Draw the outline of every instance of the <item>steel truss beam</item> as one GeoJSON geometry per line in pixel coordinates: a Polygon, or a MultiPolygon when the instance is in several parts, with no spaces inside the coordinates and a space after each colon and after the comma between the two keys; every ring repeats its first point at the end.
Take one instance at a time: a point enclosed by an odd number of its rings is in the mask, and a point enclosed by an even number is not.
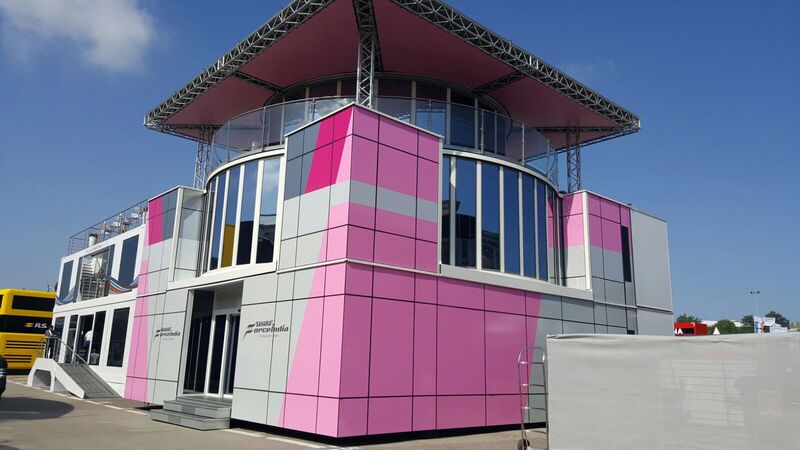
{"type": "Polygon", "coordinates": [[[197,189],[203,190],[207,179],[210,157],[212,149],[212,142],[215,128],[211,127],[204,127],[199,129],[199,135],[197,141],[197,149],[194,172],[193,187],[197,189]]]}
{"type": "Polygon", "coordinates": [[[516,71],[491,81],[479,87],[474,90],[475,94],[480,95],[485,95],[521,79],[526,77],[523,73],[516,71]]]}
{"type": "Polygon", "coordinates": [[[520,72],[554,89],[584,106],[608,118],[622,127],[639,127],[639,117],[624,109],[561,72],[557,69],[477,23],[437,0],[391,0],[396,4],[406,9],[503,62],[520,72]]]}
{"type": "Polygon", "coordinates": [[[356,102],[367,107],[372,107],[374,81],[376,72],[382,71],[382,61],[373,4],[373,0],[353,0],[359,34],[358,65],[356,73],[356,102]]]}
{"type": "Polygon", "coordinates": [[[575,130],[571,131],[567,131],[565,134],[567,146],[566,156],[567,162],[567,176],[568,192],[575,192],[581,189],[582,182],[581,177],[582,168],[581,167],[581,153],[580,130],[575,130]],[[572,144],[570,144],[570,140],[571,136],[574,140],[572,144]]]}
{"type": "Polygon", "coordinates": [[[283,9],[266,23],[244,40],[238,44],[186,85],[175,93],[146,115],[143,123],[149,128],[158,129],[158,126],[216,84],[235,72],[248,61],[331,4],[335,0],[295,0],[283,9]]]}
{"type": "Polygon", "coordinates": [[[261,79],[248,74],[244,73],[240,71],[236,71],[231,74],[231,76],[256,86],[270,90],[278,94],[283,93],[283,88],[261,79]]]}

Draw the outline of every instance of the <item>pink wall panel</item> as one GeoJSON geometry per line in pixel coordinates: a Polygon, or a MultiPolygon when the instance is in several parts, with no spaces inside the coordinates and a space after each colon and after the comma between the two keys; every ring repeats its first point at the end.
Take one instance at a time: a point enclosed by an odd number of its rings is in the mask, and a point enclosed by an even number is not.
{"type": "Polygon", "coordinates": [[[363,108],[354,108],[353,119],[353,134],[364,137],[373,141],[378,141],[379,123],[379,115],[373,112],[368,111],[363,108]]]}
{"type": "Polygon", "coordinates": [[[517,359],[521,350],[526,347],[526,320],[525,316],[486,312],[486,384],[487,394],[510,394],[517,393],[519,388],[517,359]]]}
{"type": "Polygon", "coordinates": [[[352,153],[352,137],[348,137],[343,139],[339,139],[333,142],[331,147],[332,151],[331,184],[333,184],[351,179],[352,153]]]}
{"type": "Polygon", "coordinates": [[[601,202],[600,198],[594,195],[588,194],[588,202],[589,212],[591,215],[595,215],[599,217],[602,215],[602,211],[601,202]]]}
{"type": "Polygon", "coordinates": [[[307,183],[305,187],[304,193],[309,193],[322,188],[330,186],[331,182],[333,145],[327,145],[313,151],[312,155],[311,166],[309,170],[308,179],[307,183]]]}
{"type": "Polygon", "coordinates": [[[584,217],[581,215],[575,215],[573,216],[568,216],[563,219],[564,234],[563,238],[565,247],[569,247],[580,246],[584,245],[584,217]]]}
{"type": "MultiPolygon", "coordinates": [[[[342,339],[344,319],[344,296],[339,295],[324,298],[323,322],[321,342],[319,390],[319,396],[338,397],[339,391],[342,355],[342,339]]],[[[328,266],[328,276],[330,277],[332,267],[328,266]]],[[[345,264],[339,266],[343,268],[345,264]]]]}
{"type": "Polygon", "coordinates": [[[418,132],[415,128],[402,124],[395,120],[381,116],[380,118],[379,141],[381,143],[417,156],[417,136],[418,132]]]}
{"type": "Polygon", "coordinates": [[[347,257],[367,261],[373,261],[373,254],[375,235],[375,231],[349,225],[347,236],[347,257]]]}
{"type": "Polygon", "coordinates": [[[344,294],[345,290],[346,274],[346,263],[340,263],[327,266],[326,269],[326,274],[324,295],[329,296],[344,294]]]}
{"type": "Polygon", "coordinates": [[[522,419],[520,415],[521,407],[518,395],[493,395],[486,397],[486,408],[487,426],[507,424],[518,422],[522,419]]]}
{"type": "Polygon", "coordinates": [[[376,181],[378,154],[378,143],[357,136],[353,136],[352,141],[350,174],[353,180],[360,181],[368,184],[375,185],[376,181]]]}
{"type": "Polygon", "coordinates": [[[334,115],[334,126],[332,136],[332,140],[338,140],[346,137],[352,134],[353,116],[354,108],[347,108],[334,115]]]}
{"type": "Polygon", "coordinates": [[[378,299],[373,299],[370,368],[370,396],[400,396],[412,394],[413,366],[413,335],[414,327],[413,318],[414,312],[413,303],[407,302],[378,299]]]}
{"type": "Polygon", "coordinates": [[[411,272],[375,267],[373,276],[374,284],[374,296],[384,298],[410,301],[414,301],[414,274],[411,272]]]}
{"type": "Polygon", "coordinates": [[[601,216],[606,219],[619,223],[620,221],[620,205],[617,203],[606,199],[600,198],[601,208],[601,216]]]}
{"type": "Polygon", "coordinates": [[[414,395],[432,395],[436,393],[436,337],[437,333],[436,322],[436,305],[416,303],[414,313],[414,368],[413,391],[414,395]]]}
{"type": "Polygon", "coordinates": [[[325,231],[325,241],[327,248],[325,258],[330,261],[342,259],[347,256],[347,251],[348,241],[347,236],[349,227],[345,226],[339,226],[341,227],[332,228],[325,231]]]}
{"type": "Polygon", "coordinates": [[[148,215],[147,238],[146,243],[150,245],[160,242],[163,238],[163,226],[162,222],[163,216],[163,197],[159,197],[148,202],[148,215]]]}
{"type": "Polygon", "coordinates": [[[629,208],[622,206],[620,207],[621,217],[620,224],[627,227],[630,228],[631,224],[631,213],[630,208],[629,208]]]}
{"type": "Polygon", "coordinates": [[[422,270],[430,272],[438,272],[438,248],[435,243],[421,240],[416,240],[415,243],[416,248],[415,261],[415,268],[418,270],[422,270]]]}
{"type": "Polygon", "coordinates": [[[531,292],[525,292],[525,314],[529,316],[538,316],[539,314],[541,303],[541,295],[537,293],[531,292]]]}
{"type": "Polygon", "coordinates": [[[583,199],[584,193],[577,193],[573,194],[568,194],[564,196],[562,205],[563,209],[563,215],[566,216],[573,215],[582,214],[583,210],[583,199]]]}
{"type": "Polygon", "coordinates": [[[441,277],[438,281],[438,303],[442,305],[446,305],[478,309],[484,309],[484,294],[483,285],[476,283],[441,277]]]}
{"type": "Polygon", "coordinates": [[[371,306],[371,301],[368,297],[349,296],[345,296],[343,332],[342,341],[342,358],[340,392],[340,397],[366,397],[368,393],[369,361],[371,306]]]}
{"type": "Polygon", "coordinates": [[[339,408],[340,400],[333,398],[319,397],[318,400],[316,415],[316,433],[323,435],[335,437],[339,436],[339,408]]]}
{"type": "Polygon", "coordinates": [[[589,215],[589,230],[590,242],[591,246],[603,248],[602,219],[597,216],[589,215]]]}
{"type": "Polygon", "coordinates": [[[380,144],[378,155],[378,176],[377,187],[382,188],[416,197],[417,173],[417,158],[413,155],[408,154],[390,147],[380,144]]]}
{"type": "Polygon", "coordinates": [[[312,433],[316,432],[316,423],[317,397],[313,396],[286,394],[284,406],[284,422],[283,426],[286,428],[312,433]]]}
{"type": "Polygon", "coordinates": [[[518,314],[525,314],[525,296],[524,291],[488,285],[487,284],[484,291],[485,303],[485,309],[488,310],[506,312],[518,314]]]}
{"type": "Polygon", "coordinates": [[[370,398],[368,412],[368,434],[378,434],[404,432],[411,430],[412,426],[412,397],[391,397],[389,398],[370,398]]]}
{"type": "Polygon", "coordinates": [[[349,203],[348,206],[349,221],[350,225],[353,225],[371,229],[375,227],[375,208],[374,208],[356,203],[349,203]]]}
{"type": "Polygon", "coordinates": [[[439,396],[437,399],[437,429],[458,428],[468,427],[485,426],[486,422],[485,417],[485,396],[439,396]]]}
{"type": "Polygon", "coordinates": [[[617,223],[604,219],[602,221],[603,247],[604,249],[618,252],[622,252],[621,233],[619,222],[617,223]]]}
{"type": "Polygon", "coordinates": [[[439,307],[437,321],[438,338],[437,347],[437,391],[439,395],[466,394],[485,394],[484,312],[459,308],[439,307]],[[469,329],[469,334],[463,331],[469,329]]]}
{"type": "Polygon", "coordinates": [[[430,201],[435,203],[439,201],[439,167],[437,163],[431,162],[424,159],[417,159],[417,171],[418,175],[417,188],[417,196],[422,199],[430,201]]]}
{"type": "Polygon", "coordinates": [[[339,409],[339,431],[338,436],[342,437],[347,436],[358,436],[367,434],[367,415],[368,403],[365,397],[360,399],[344,399],[340,400],[339,409]]]}
{"type": "Polygon", "coordinates": [[[302,321],[302,327],[300,331],[293,360],[290,361],[286,392],[309,395],[316,395],[318,391],[320,360],[320,352],[322,333],[323,307],[323,298],[317,297],[308,300],[302,321]]]}
{"type": "Polygon", "coordinates": [[[318,149],[327,146],[333,142],[333,138],[335,127],[335,123],[336,117],[332,116],[327,118],[326,118],[319,122],[319,127],[317,135],[317,139],[313,149],[318,149]]]}
{"type": "Polygon", "coordinates": [[[374,262],[403,267],[410,268],[415,268],[415,250],[414,239],[408,238],[401,236],[375,231],[374,262]]]}
{"type": "Polygon", "coordinates": [[[431,396],[425,397],[414,396],[413,399],[413,431],[432,430],[436,428],[436,397],[431,396]]]}
{"type": "Polygon", "coordinates": [[[364,296],[371,296],[373,292],[373,284],[372,280],[373,274],[373,267],[359,264],[347,263],[346,274],[345,293],[350,294],[364,296]]]}
{"type": "Polygon", "coordinates": [[[421,131],[418,137],[418,156],[438,163],[441,145],[440,138],[421,131]]]}
{"type": "Polygon", "coordinates": [[[415,274],[415,301],[420,302],[433,303],[437,303],[437,279],[436,277],[420,274],[415,274]]]}
{"type": "Polygon", "coordinates": [[[376,229],[390,233],[397,234],[411,238],[415,238],[415,231],[417,222],[414,217],[402,214],[398,214],[384,209],[377,209],[375,227],[376,229]]]}

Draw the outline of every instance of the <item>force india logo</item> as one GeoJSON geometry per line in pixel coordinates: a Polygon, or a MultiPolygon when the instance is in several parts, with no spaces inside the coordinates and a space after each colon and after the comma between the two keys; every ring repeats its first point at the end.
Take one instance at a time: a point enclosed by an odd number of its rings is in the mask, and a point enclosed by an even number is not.
{"type": "Polygon", "coordinates": [[[289,332],[289,326],[285,325],[275,326],[273,319],[266,321],[258,321],[248,324],[242,339],[244,340],[250,334],[261,337],[266,337],[270,335],[274,336],[276,334],[289,332]]]}
{"type": "Polygon", "coordinates": [[[171,338],[180,336],[181,332],[178,330],[173,330],[173,327],[165,327],[157,330],[155,332],[153,339],[160,338],[169,337],[171,338]]]}

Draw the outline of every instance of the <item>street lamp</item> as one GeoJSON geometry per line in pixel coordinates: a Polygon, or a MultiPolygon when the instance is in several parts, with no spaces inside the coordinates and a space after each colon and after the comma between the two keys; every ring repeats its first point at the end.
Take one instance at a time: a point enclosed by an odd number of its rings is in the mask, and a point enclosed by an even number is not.
{"type": "Polygon", "coordinates": [[[754,332],[758,333],[758,330],[755,329],[756,323],[755,317],[759,315],[758,298],[759,293],[760,295],[760,290],[751,290],[749,294],[753,295],[755,303],[755,311],[756,313],[754,317],[754,332]]]}

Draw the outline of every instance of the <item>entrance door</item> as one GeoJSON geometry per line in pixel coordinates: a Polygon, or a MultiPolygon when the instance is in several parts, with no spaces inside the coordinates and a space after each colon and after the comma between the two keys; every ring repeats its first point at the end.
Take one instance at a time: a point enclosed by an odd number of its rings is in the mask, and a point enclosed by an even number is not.
{"type": "Polygon", "coordinates": [[[232,395],[235,370],[236,354],[238,346],[238,337],[240,316],[237,310],[237,313],[215,314],[212,326],[211,355],[208,362],[208,370],[207,383],[205,391],[207,395],[221,396],[232,395]]]}
{"type": "Polygon", "coordinates": [[[207,361],[208,357],[213,315],[213,292],[203,291],[194,291],[192,312],[187,350],[186,364],[184,378],[184,393],[192,393],[201,394],[205,392],[207,361]]]}

